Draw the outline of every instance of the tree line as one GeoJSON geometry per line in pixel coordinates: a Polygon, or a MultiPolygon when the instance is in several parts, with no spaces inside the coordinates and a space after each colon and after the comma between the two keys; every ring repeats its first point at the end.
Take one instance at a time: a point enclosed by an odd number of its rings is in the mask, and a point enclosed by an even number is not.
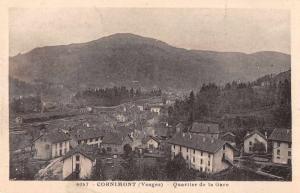
{"type": "Polygon", "coordinates": [[[150,97],[157,96],[161,96],[162,92],[161,89],[154,89],[150,91],[142,91],[140,87],[136,89],[132,88],[129,89],[124,86],[120,86],[122,87],[103,88],[93,89],[88,89],[83,91],[77,92],[74,98],[75,100],[90,104],[97,105],[109,106],[113,106],[118,105],[124,102],[137,99],[150,97]]]}
{"type": "Polygon", "coordinates": [[[199,120],[219,120],[223,126],[229,123],[230,127],[248,127],[263,126],[267,123],[279,127],[290,127],[291,123],[291,93],[290,80],[285,79],[284,81],[276,82],[271,82],[263,86],[257,86],[257,82],[251,83],[238,83],[235,81],[224,86],[217,86],[215,83],[203,84],[197,92],[191,91],[189,95],[182,100],[176,100],[173,106],[169,107],[168,112],[169,115],[168,120],[170,124],[175,124],[179,121],[183,122],[189,125],[194,121],[199,120]]]}

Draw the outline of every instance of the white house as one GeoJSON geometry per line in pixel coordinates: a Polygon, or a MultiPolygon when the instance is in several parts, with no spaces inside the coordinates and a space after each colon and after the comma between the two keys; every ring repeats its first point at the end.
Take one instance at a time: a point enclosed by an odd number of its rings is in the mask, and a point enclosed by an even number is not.
{"type": "Polygon", "coordinates": [[[105,131],[101,129],[95,128],[85,128],[83,129],[78,129],[75,134],[74,132],[72,135],[77,144],[78,144],[97,145],[99,148],[105,134],[105,131]]]}
{"type": "Polygon", "coordinates": [[[161,107],[159,106],[152,106],[151,108],[150,106],[150,111],[158,114],[159,115],[161,111],[161,107]]]}
{"type": "Polygon", "coordinates": [[[253,147],[254,147],[256,143],[262,143],[265,147],[265,152],[267,152],[267,137],[261,133],[257,130],[255,130],[250,133],[247,133],[245,137],[244,138],[244,144],[243,149],[245,153],[250,153],[248,154],[254,153],[253,147]]]}
{"type": "Polygon", "coordinates": [[[43,159],[45,160],[65,155],[70,149],[70,144],[71,138],[66,134],[59,130],[57,131],[53,131],[50,133],[45,133],[41,135],[36,139],[34,141],[34,147],[35,153],[34,158],[39,159],[43,159]]]}
{"type": "Polygon", "coordinates": [[[228,143],[222,140],[209,137],[204,137],[196,134],[188,133],[183,133],[181,134],[176,134],[168,141],[171,145],[171,150],[172,158],[174,158],[177,154],[181,153],[183,157],[191,168],[198,170],[202,172],[211,173],[215,173],[223,170],[227,168],[233,164],[233,160],[234,150],[232,146],[228,143]]]}
{"type": "Polygon", "coordinates": [[[289,129],[274,129],[269,139],[272,141],[272,148],[273,146],[272,155],[272,162],[282,164],[286,164],[291,165],[292,155],[291,144],[292,146],[291,137],[291,130],[289,129]]]}
{"type": "Polygon", "coordinates": [[[153,136],[147,136],[143,141],[143,142],[145,145],[147,149],[157,149],[159,148],[160,140],[157,138],[153,136]]]}
{"type": "Polygon", "coordinates": [[[91,146],[85,145],[87,144],[81,144],[83,145],[79,145],[70,151],[64,156],[62,160],[63,164],[63,169],[62,176],[63,174],[63,179],[89,179],[91,176],[93,168],[94,167],[96,163],[96,159],[95,154],[96,150],[91,146]]]}
{"type": "Polygon", "coordinates": [[[137,105],[137,107],[140,111],[144,111],[144,106],[142,105],[137,105]]]}

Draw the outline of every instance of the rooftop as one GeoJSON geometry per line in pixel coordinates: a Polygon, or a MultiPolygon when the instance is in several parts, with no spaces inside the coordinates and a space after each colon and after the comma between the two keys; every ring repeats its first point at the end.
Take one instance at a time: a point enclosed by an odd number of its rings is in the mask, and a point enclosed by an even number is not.
{"type": "Polygon", "coordinates": [[[96,158],[97,147],[88,145],[86,144],[81,144],[75,147],[75,148],[70,150],[67,154],[65,154],[62,160],[64,160],[70,157],[75,154],[79,153],[90,159],[92,161],[94,161],[96,158]]]}
{"type": "Polygon", "coordinates": [[[256,130],[254,130],[251,132],[245,135],[244,140],[250,137],[255,134],[259,135],[260,136],[264,139],[267,140],[265,135],[260,132],[259,131],[255,129],[256,130]]]}
{"type": "Polygon", "coordinates": [[[202,123],[196,122],[194,122],[191,127],[190,132],[195,133],[201,133],[214,134],[218,134],[219,132],[219,125],[215,123],[206,123],[200,122],[202,123]]]}
{"type": "Polygon", "coordinates": [[[190,134],[176,134],[168,141],[169,143],[183,146],[199,150],[211,153],[214,153],[223,146],[226,142],[222,140],[209,137],[200,136],[196,134],[188,133],[190,134]]]}
{"type": "Polygon", "coordinates": [[[124,140],[127,135],[127,134],[122,133],[118,132],[108,132],[110,133],[106,133],[102,141],[103,144],[113,144],[120,145],[122,144],[124,140]]]}
{"type": "Polygon", "coordinates": [[[291,130],[289,129],[274,129],[269,139],[272,140],[276,141],[291,142],[291,130]]]}
{"type": "Polygon", "coordinates": [[[54,130],[53,131],[42,134],[36,139],[34,141],[38,140],[39,138],[44,137],[48,139],[51,143],[58,143],[70,140],[71,139],[69,135],[65,133],[58,129],[54,130]]]}

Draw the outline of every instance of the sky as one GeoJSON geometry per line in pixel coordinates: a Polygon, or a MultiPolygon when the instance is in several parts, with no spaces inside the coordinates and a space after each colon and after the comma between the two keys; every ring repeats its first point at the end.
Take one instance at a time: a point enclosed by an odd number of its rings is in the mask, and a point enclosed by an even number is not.
{"type": "Polygon", "coordinates": [[[106,36],[117,33],[131,33],[160,40],[174,46],[189,49],[252,53],[260,51],[277,51],[290,54],[290,13],[286,10],[258,9],[223,9],[165,8],[53,8],[49,9],[43,8],[36,9],[20,8],[11,8],[9,12],[9,55],[13,56],[19,53],[25,53],[37,47],[87,42],[106,36]]]}

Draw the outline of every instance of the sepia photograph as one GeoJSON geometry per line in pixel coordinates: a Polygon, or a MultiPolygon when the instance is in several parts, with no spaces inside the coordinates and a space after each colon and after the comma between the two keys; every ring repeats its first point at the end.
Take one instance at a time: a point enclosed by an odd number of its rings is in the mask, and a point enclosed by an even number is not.
{"type": "Polygon", "coordinates": [[[124,8],[82,7],[32,8],[27,7],[11,7],[8,12],[9,48],[9,119],[9,181],[16,181],[280,181],[291,182],[293,171],[291,76],[291,11],[286,9],[206,8],[124,8]]]}

